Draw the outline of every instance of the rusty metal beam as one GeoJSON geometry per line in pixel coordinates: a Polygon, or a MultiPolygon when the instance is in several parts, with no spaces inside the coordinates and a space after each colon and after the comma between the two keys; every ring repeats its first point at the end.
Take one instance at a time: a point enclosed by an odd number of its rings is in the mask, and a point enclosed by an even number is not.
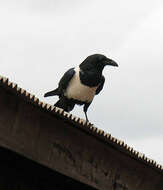
{"type": "Polygon", "coordinates": [[[75,117],[67,113],[62,110],[46,104],[44,104],[24,90],[11,83],[6,79],[0,77],[0,146],[8,148],[23,155],[24,156],[61,173],[98,189],[104,190],[108,189],[113,190],[163,190],[163,168],[155,162],[138,153],[124,143],[96,128],[93,125],[75,117]]]}

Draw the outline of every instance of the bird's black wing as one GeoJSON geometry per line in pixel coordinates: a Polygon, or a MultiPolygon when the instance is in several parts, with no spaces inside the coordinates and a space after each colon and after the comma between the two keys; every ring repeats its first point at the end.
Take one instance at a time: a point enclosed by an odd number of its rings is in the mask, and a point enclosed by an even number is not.
{"type": "Polygon", "coordinates": [[[59,82],[59,90],[61,90],[63,92],[67,87],[69,83],[73,76],[74,76],[75,72],[74,68],[72,68],[68,70],[63,76],[59,82]]]}
{"type": "Polygon", "coordinates": [[[45,92],[44,97],[59,95],[57,96],[61,97],[64,93],[64,92],[68,85],[70,80],[71,80],[75,73],[75,72],[74,68],[72,68],[68,70],[63,76],[59,82],[58,86],[59,87],[54,90],[46,93],[45,92]]]}
{"type": "Polygon", "coordinates": [[[105,80],[105,78],[106,77],[102,76],[101,83],[100,84],[96,90],[96,95],[100,93],[100,92],[103,88],[105,80]]]}

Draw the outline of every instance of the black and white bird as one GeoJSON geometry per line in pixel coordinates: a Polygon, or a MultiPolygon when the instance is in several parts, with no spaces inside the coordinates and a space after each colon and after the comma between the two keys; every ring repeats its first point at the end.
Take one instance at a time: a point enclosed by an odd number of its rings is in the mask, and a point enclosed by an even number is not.
{"type": "Polygon", "coordinates": [[[105,80],[104,75],[103,77],[102,72],[103,70],[106,65],[115,66],[117,67],[118,65],[116,62],[111,59],[110,59],[103,55],[99,54],[89,55],[79,66],[69,69],[63,76],[60,80],[58,86],[55,90],[45,93],[44,97],[52,96],[56,96],[55,95],[59,96],[59,100],[53,105],[63,109],[68,112],[72,111],[75,105],[76,104],[80,105],[84,105],[83,110],[85,114],[86,119],[88,122],[87,112],[88,108],[93,100],[94,96],[100,93],[100,92],[103,88],[105,80]]]}

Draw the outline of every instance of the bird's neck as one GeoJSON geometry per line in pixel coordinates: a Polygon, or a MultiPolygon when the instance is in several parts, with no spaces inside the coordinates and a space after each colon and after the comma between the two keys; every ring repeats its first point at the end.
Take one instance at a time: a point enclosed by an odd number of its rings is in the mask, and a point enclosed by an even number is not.
{"type": "Polygon", "coordinates": [[[84,70],[80,68],[78,68],[78,70],[80,78],[81,83],[90,87],[94,87],[98,86],[101,81],[102,75],[102,71],[101,71],[94,69],[88,70],[84,70]]]}

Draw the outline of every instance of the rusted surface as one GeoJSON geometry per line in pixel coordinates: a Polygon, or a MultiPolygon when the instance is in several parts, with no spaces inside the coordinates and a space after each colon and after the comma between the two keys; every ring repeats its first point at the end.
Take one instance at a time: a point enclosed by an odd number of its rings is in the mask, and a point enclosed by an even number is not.
{"type": "Polygon", "coordinates": [[[0,147],[0,190],[63,190],[67,189],[76,190],[94,190],[96,189],[89,186],[57,172],[39,164],[16,153],[12,151],[5,148],[0,147]]]}
{"type": "Polygon", "coordinates": [[[123,142],[98,129],[93,125],[71,115],[56,107],[42,103],[38,99],[16,85],[3,78],[0,78],[0,145],[20,153],[28,158],[32,159],[39,163],[58,171],[59,172],[82,182],[90,185],[98,189],[121,190],[163,190],[163,167],[154,161],[147,158],[144,155],[137,152],[123,142]]]}

